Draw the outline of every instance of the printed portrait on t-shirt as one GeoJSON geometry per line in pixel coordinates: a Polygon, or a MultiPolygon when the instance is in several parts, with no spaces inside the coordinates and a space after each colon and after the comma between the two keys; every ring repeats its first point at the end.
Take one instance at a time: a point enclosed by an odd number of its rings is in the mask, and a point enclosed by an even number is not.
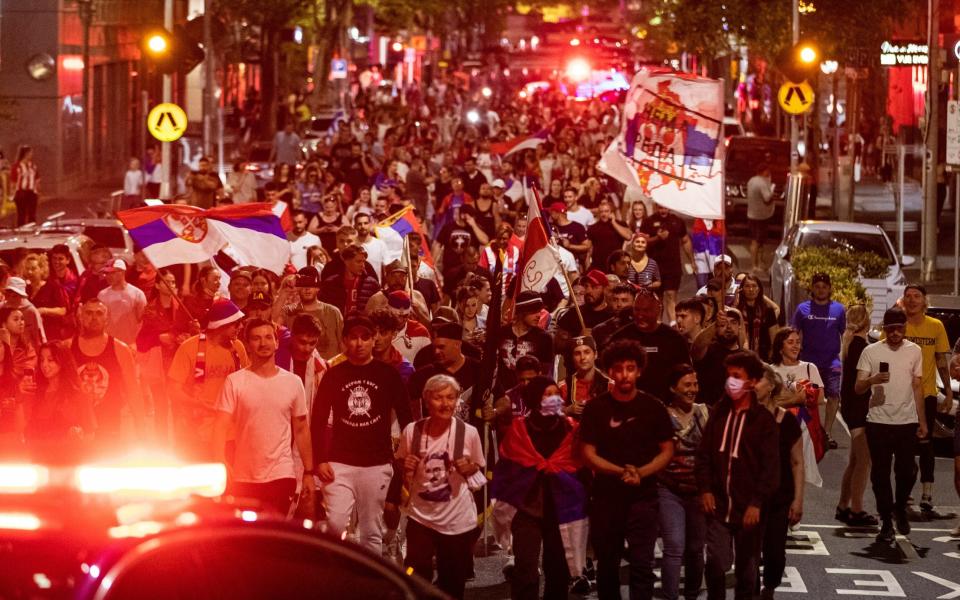
{"type": "Polygon", "coordinates": [[[88,396],[93,402],[95,406],[102,401],[109,387],[110,376],[108,371],[98,363],[94,362],[88,362],[78,367],[78,374],[81,386],[82,393],[88,396]]]}
{"type": "Polygon", "coordinates": [[[445,450],[441,453],[431,453],[426,456],[423,463],[424,479],[419,495],[422,499],[433,502],[449,502],[452,496],[452,491],[449,481],[448,473],[451,463],[448,454],[445,450]]]}

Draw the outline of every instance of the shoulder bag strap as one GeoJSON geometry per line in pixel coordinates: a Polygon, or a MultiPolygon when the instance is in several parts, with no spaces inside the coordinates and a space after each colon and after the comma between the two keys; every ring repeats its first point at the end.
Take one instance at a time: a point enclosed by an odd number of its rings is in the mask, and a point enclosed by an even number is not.
{"type": "Polygon", "coordinates": [[[463,457],[466,425],[458,418],[454,418],[452,425],[456,428],[454,434],[455,438],[453,459],[457,460],[463,457]]]}
{"type": "Polygon", "coordinates": [[[421,456],[420,451],[422,441],[425,419],[422,419],[414,423],[413,438],[411,441],[410,453],[417,457],[421,456]]]}

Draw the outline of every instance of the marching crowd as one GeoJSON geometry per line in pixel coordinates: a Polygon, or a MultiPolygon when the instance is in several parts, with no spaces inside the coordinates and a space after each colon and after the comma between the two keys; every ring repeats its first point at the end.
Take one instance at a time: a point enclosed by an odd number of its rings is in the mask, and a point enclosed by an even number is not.
{"type": "MultiPolygon", "coordinates": [[[[321,520],[372,551],[392,556],[458,599],[471,575],[480,522],[488,518],[509,561],[504,570],[514,598],[552,598],[596,589],[600,598],[620,598],[620,563],[627,559],[631,599],[653,597],[655,544],[661,539],[660,583],[665,598],[697,598],[704,580],[708,599],[725,598],[725,572],[735,568],[735,598],[772,598],[784,572],[787,532],[803,517],[805,485],[821,483],[817,462],[832,447],[838,412],[852,437],[835,518],[852,527],[878,527],[881,543],[911,531],[907,511],[919,467],[921,511],[934,511],[932,430],[935,415],[952,409],[950,385],[940,404],[936,380],[960,376],[942,322],[925,315],[926,290],[909,284],[899,305],[872,324],[868,307],[832,301],[829,275],[814,275],[809,298],[789,316],[764,293],[762,268],[739,274],[722,247],[723,223],[685,220],[604,176],[595,165],[620,126],[617,107],[600,101],[573,103],[552,92],[495,104],[442,78],[384,104],[360,97],[349,122],[301,162],[278,133],[276,177],[264,187],[266,200],[287,202],[293,212],[288,269],[283,273],[215,263],[154,268],[141,252],[129,264],[100,245],[85,249],[82,274],[73,269],[72,249],[58,245],[43,254],[24,250],[14,263],[0,266],[0,440],[5,451],[121,446],[134,438],[151,439],[190,460],[221,461],[228,466],[230,495],[257,499],[267,511],[321,520]],[[548,230],[559,246],[561,272],[540,285],[518,288],[531,193],[540,188],[548,230]],[[398,257],[378,236],[377,225],[410,205],[419,222],[398,257]],[[506,156],[496,146],[547,128],[549,140],[506,156]],[[678,298],[683,280],[696,277],[698,293],[678,298]],[[478,123],[461,119],[466,107],[478,107],[478,123]],[[868,480],[876,501],[875,511],[863,501],[868,480]],[[875,325],[884,332],[880,342],[867,339],[875,325]]],[[[242,202],[228,182],[193,204],[242,202]]]]}

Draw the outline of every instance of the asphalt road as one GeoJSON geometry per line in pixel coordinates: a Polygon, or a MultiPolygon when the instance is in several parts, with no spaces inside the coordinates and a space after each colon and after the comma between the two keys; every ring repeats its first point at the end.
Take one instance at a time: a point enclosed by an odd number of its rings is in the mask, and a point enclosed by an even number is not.
{"type": "MultiPolygon", "coordinates": [[[[825,485],[821,488],[806,485],[804,519],[793,532],[788,544],[786,574],[777,595],[789,598],[807,597],[822,600],[837,598],[907,598],[921,600],[960,598],[960,538],[950,538],[950,531],[957,523],[957,517],[925,522],[917,513],[913,515],[913,531],[908,539],[900,537],[897,547],[880,547],[875,544],[875,531],[848,528],[833,519],[842,474],[845,467],[849,439],[838,423],[835,430],[840,448],[827,453],[820,466],[825,485]]],[[[467,599],[509,599],[510,594],[501,572],[505,559],[501,552],[489,557],[476,559],[476,579],[468,583],[467,599]]],[[[940,513],[960,513],[960,502],[953,488],[953,472],[952,459],[937,458],[934,500],[940,513]]],[[[868,511],[876,508],[869,487],[864,501],[868,511]]],[[[621,593],[628,598],[628,588],[624,586],[621,593]]],[[[919,499],[919,482],[913,493],[919,499]]],[[[707,593],[702,589],[700,597],[705,598],[707,593]]],[[[592,593],[585,598],[595,598],[597,594],[592,593]]],[[[732,597],[732,590],[728,588],[728,597],[732,597]]]]}

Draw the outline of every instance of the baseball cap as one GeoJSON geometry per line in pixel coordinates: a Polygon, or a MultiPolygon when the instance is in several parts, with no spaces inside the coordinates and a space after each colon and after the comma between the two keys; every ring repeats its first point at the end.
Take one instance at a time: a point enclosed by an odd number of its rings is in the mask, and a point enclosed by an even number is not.
{"type": "Polygon", "coordinates": [[[566,212],[567,208],[565,204],[561,201],[555,201],[549,205],[548,210],[556,212],[566,212]]]}
{"type": "Polygon", "coordinates": [[[266,292],[254,292],[249,298],[247,306],[252,309],[263,309],[272,307],[273,303],[272,296],[266,292]]]}
{"type": "Polygon", "coordinates": [[[397,271],[405,271],[406,269],[403,265],[400,260],[394,260],[383,267],[384,273],[389,273],[397,271]]]}
{"type": "Polygon", "coordinates": [[[7,285],[4,289],[11,291],[24,298],[29,298],[26,289],[26,284],[25,280],[19,277],[13,276],[8,278],[7,285]]]}
{"type": "Polygon", "coordinates": [[[501,179],[496,179],[492,182],[491,187],[505,189],[505,182],[501,179]]]}
{"type": "Polygon", "coordinates": [[[525,314],[533,312],[539,312],[543,307],[543,301],[540,295],[532,291],[525,291],[520,293],[515,304],[515,311],[519,314],[525,314]]]}
{"type": "Polygon", "coordinates": [[[242,278],[246,278],[252,281],[252,275],[249,269],[242,267],[237,267],[232,270],[230,274],[231,279],[242,278]]]}
{"type": "Polygon", "coordinates": [[[123,259],[116,259],[111,263],[106,266],[102,269],[102,272],[127,271],[127,265],[123,259]]]}
{"type": "Polygon", "coordinates": [[[389,307],[396,310],[405,311],[410,310],[412,305],[410,295],[406,292],[402,290],[397,290],[387,294],[387,298],[389,307]]]}
{"type": "Polygon", "coordinates": [[[373,321],[367,316],[361,313],[354,313],[346,318],[343,328],[343,335],[344,337],[348,336],[351,331],[356,328],[363,328],[372,333],[376,330],[373,321]]]}
{"type": "Polygon", "coordinates": [[[296,284],[295,282],[296,287],[307,288],[320,288],[320,278],[316,268],[308,266],[300,269],[297,273],[296,284]]]}
{"type": "Polygon", "coordinates": [[[597,349],[596,342],[592,336],[586,335],[581,336],[577,336],[570,339],[570,347],[571,351],[575,349],[580,346],[587,346],[596,351],[597,349]]]}
{"type": "Polygon", "coordinates": [[[823,272],[817,272],[812,276],[811,281],[811,286],[819,282],[823,282],[829,286],[832,285],[830,277],[827,273],[823,272]]]}
{"type": "Polygon", "coordinates": [[[434,325],[434,337],[459,341],[463,339],[463,329],[461,325],[457,323],[444,322],[438,325],[434,325]]]}
{"type": "Polygon", "coordinates": [[[610,283],[606,275],[601,271],[597,269],[591,269],[587,274],[583,276],[583,280],[597,286],[606,287],[610,283]]]}
{"type": "Polygon", "coordinates": [[[907,319],[906,315],[902,309],[898,307],[891,307],[885,311],[883,318],[883,327],[900,325],[904,325],[907,323],[907,319]]]}
{"type": "Polygon", "coordinates": [[[733,262],[731,257],[725,254],[715,257],[713,264],[714,268],[718,264],[722,262],[728,265],[732,265],[733,262]]]}

